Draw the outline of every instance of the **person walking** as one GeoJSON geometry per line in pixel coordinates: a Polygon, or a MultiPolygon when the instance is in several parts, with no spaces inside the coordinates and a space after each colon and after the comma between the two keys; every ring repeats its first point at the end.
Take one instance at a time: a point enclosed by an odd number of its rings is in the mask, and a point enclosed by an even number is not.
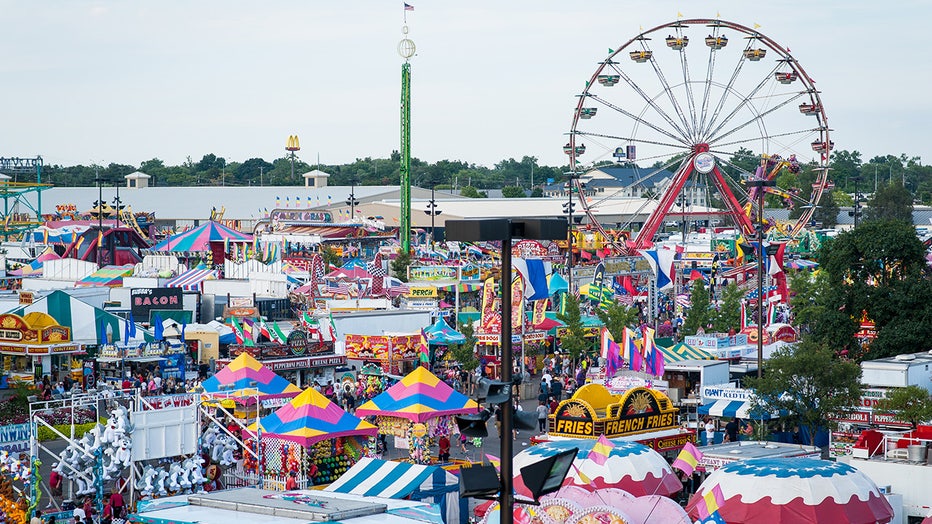
{"type": "Polygon", "coordinates": [[[547,427],[547,418],[549,414],[549,408],[545,400],[541,400],[538,405],[536,409],[538,415],[539,431],[542,433],[544,433],[547,427]]]}
{"type": "Polygon", "coordinates": [[[451,444],[449,438],[445,435],[441,435],[438,442],[438,458],[441,463],[449,462],[450,458],[450,452],[451,444]]]}

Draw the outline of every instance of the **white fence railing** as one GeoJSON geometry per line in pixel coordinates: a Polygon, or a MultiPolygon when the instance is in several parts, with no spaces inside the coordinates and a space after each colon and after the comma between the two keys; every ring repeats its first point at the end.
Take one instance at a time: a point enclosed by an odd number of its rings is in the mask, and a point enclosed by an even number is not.
{"type": "MultiPolygon", "coordinates": [[[[257,486],[261,485],[262,489],[281,491],[285,491],[285,486],[287,481],[287,477],[283,475],[265,475],[263,479],[254,473],[248,473],[238,474],[235,472],[230,471],[222,473],[222,479],[223,487],[228,489],[234,487],[257,486]]],[[[308,489],[308,481],[305,479],[297,478],[297,489],[308,489]]]]}

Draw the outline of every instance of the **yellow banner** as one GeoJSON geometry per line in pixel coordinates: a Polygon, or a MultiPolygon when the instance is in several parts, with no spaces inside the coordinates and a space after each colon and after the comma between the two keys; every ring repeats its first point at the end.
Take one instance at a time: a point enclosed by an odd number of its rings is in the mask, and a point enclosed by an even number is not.
{"type": "Polygon", "coordinates": [[[437,298],[437,289],[432,286],[416,286],[410,288],[407,297],[420,298],[437,298]]]}

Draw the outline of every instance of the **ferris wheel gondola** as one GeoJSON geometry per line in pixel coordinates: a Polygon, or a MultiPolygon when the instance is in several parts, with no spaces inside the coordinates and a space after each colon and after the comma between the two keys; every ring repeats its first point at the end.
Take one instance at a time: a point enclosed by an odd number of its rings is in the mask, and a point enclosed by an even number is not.
{"type": "Polygon", "coordinates": [[[580,176],[618,160],[635,169],[637,179],[652,182],[668,169],[673,175],[657,188],[655,206],[634,239],[624,245],[614,244],[615,251],[629,252],[651,246],[667,214],[687,189],[703,188],[712,195],[704,208],[721,207],[745,236],[755,233],[756,201],[752,180],[779,178],[784,187],[767,192],[771,205],[783,205],[792,211],[780,233],[794,237],[809,223],[826,188],[830,186],[828,163],[833,146],[822,99],[811,78],[786,48],[754,29],[723,20],[691,19],[661,25],[635,36],[599,63],[578,99],[564,152],[569,156],[571,181],[589,222],[608,239],[613,237],[601,226],[592,211],[599,203],[580,190],[580,176]],[[688,46],[690,38],[705,42],[705,46],[688,46]],[[746,40],[743,47],[728,44],[735,38],[746,40]],[[662,43],[657,50],[651,46],[656,40],[662,43]],[[797,189],[812,186],[812,193],[797,189]]]}

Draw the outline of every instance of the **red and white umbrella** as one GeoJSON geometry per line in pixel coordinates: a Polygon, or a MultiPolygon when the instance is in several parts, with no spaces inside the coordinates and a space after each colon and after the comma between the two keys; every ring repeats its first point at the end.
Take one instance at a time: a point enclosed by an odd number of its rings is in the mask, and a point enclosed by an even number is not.
{"type": "Polygon", "coordinates": [[[697,518],[708,508],[705,495],[713,499],[716,492],[720,491],[720,499],[717,503],[720,516],[730,524],[769,524],[775,522],[853,524],[889,523],[893,517],[893,509],[872,480],[863,473],[847,464],[808,458],[780,458],[776,459],[753,459],[730,463],[710,474],[690,500],[686,508],[691,517],[697,518]]]}
{"type": "Polygon", "coordinates": [[[524,450],[514,457],[513,465],[515,477],[514,486],[517,493],[523,496],[531,496],[520,475],[521,468],[549,456],[574,448],[578,448],[577,456],[564,482],[564,486],[573,485],[589,490],[608,488],[616,488],[621,489],[635,496],[650,495],[668,496],[681,490],[682,484],[665,459],[653,449],[638,443],[619,440],[611,440],[613,447],[604,463],[600,464],[588,458],[591,450],[598,440],[592,439],[568,439],[539,444],[524,450]]]}

